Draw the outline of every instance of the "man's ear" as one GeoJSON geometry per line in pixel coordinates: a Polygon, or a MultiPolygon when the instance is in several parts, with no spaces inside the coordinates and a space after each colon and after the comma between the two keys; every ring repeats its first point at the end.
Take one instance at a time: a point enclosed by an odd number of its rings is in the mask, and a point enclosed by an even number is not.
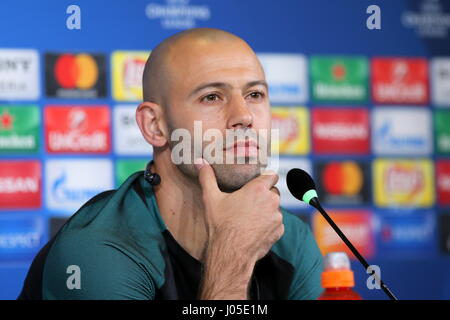
{"type": "Polygon", "coordinates": [[[136,111],[136,120],[141,132],[143,136],[147,142],[155,147],[162,147],[167,143],[168,139],[163,116],[163,111],[160,105],[150,102],[142,102],[138,107],[136,111]]]}

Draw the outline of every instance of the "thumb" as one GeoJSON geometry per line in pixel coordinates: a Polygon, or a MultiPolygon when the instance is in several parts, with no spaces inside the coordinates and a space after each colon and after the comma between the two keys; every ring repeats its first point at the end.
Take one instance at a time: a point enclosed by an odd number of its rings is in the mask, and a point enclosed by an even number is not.
{"type": "Polygon", "coordinates": [[[198,172],[198,176],[199,180],[203,193],[220,192],[220,190],[218,187],[217,182],[214,171],[210,164],[204,159],[200,158],[199,158],[194,161],[194,164],[198,172]]]}

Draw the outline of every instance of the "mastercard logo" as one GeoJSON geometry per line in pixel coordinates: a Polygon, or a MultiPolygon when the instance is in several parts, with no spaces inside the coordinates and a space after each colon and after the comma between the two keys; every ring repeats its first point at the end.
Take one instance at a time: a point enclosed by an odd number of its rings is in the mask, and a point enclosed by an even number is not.
{"type": "Polygon", "coordinates": [[[95,60],[91,55],[85,54],[79,54],[75,55],[71,54],[63,54],[55,61],[54,70],[55,79],[62,88],[70,89],[74,89],[76,88],[84,90],[92,87],[97,83],[99,72],[97,64],[95,60]]]}
{"type": "Polygon", "coordinates": [[[353,196],[360,192],[363,186],[364,180],[362,171],[359,165],[354,162],[350,161],[343,162],[332,162],[326,165],[323,170],[322,175],[323,186],[329,194],[336,195],[353,196]]]}

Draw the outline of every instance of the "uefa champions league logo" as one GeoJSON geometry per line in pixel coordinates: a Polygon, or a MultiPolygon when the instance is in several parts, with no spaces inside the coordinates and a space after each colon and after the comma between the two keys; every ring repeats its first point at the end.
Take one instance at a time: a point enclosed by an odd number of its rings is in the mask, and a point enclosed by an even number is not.
{"type": "Polygon", "coordinates": [[[145,11],[146,16],[151,20],[160,20],[162,29],[179,29],[179,30],[192,28],[196,27],[197,20],[204,21],[208,21],[211,17],[211,10],[209,6],[205,5],[195,5],[189,4],[189,0],[166,0],[166,5],[151,2],[146,6],[145,11]]]}
{"type": "Polygon", "coordinates": [[[447,37],[450,26],[450,13],[444,11],[442,4],[445,1],[435,0],[422,0],[418,6],[418,11],[406,11],[401,14],[401,22],[404,27],[415,29],[417,36],[425,38],[443,38],[447,37]]]}

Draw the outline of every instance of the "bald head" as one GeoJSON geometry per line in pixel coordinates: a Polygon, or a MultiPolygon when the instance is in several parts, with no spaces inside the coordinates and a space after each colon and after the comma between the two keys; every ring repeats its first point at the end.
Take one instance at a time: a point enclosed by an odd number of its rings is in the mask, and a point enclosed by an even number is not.
{"type": "Polygon", "coordinates": [[[143,75],[143,95],[144,101],[154,102],[164,106],[168,95],[168,90],[173,84],[175,74],[178,74],[180,69],[184,67],[184,63],[189,59],[189,55],[195,55],[218,45],[239,47],[243,51],[256,58],[256,56],[251,48],[244,40],[233,34],[222,30],[209,28],[194,28],[176,34],[166,39],[157,46],[152,52],[146,63],[143,75]]]}
{"type": "MultiPolygon", "coordinates": [[[[226,164],[224,159],[230,157],[238,157],[234,152],[234,148],[217,147],[213,143],[213,150],[210,155],[211,147],[203,134],[214,134],[218,141],[223,141],[229,131],[247,132],[247,129],[257,130],[262,129],[268,131],[271,127],[271,116],[268,89],[263,69],[255,53],[245,41],[230,33],[215,29],[200,28],[188,30],[174,35],[164,41],[153,50],[145,66],[143,78],[143,87],[144,101],[137,109],[137,120],[141,131],[148,142],[154,146],[154,161],[160,165],[172,166],[173,161],[183,176],[196,181],[198,173],[193,164],[194,158],[201,154],[213,167],[219,187],[223,190],[236,190],[259,174],[262,163],[226,164]]],[[[270,142],[259,149],[267,153],[270,151],[270,142]]],[[[239,158],[250,160],[256,156],[247,155],[239,158]]]]}

